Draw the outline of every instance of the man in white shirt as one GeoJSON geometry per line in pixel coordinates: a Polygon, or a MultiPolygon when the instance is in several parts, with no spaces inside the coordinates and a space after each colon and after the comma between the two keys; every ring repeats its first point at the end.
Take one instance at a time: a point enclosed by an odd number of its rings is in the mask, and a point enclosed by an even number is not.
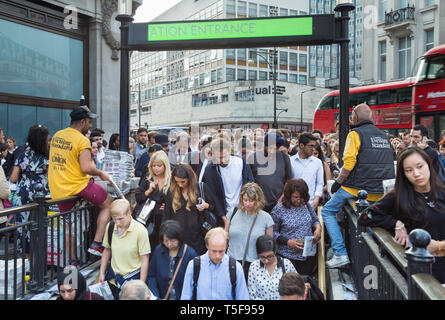
{"type": "Polygon", "coordinates": [[[248,182],[255,182],[250,167],[243,158],[231,155],[231,142],[220,138],[211,142],[212,162],[207,165],[203,177],[203,181],[209,187],[209,191],[213,194],[215,202],[215,213],[219,218],[219,225],[226,227],[229,222],[226,217],[226,213],[231,209],[239,205],[239,196],[242,186],[248,182]]]}
{"type": "Polygon", "coordinates": [[[309,202],[314,210],[318,207],[319,201],[323,193],[324,179],[324,169],[321,160],[313,156],[312,155],[317,143],[317,137],[316,137],[309,133],[302,133],[299,138],[299,149],[298,153],[291,157],[292,174],[294,178],[301,178],[308,184],[310,198],[309,202]]]}

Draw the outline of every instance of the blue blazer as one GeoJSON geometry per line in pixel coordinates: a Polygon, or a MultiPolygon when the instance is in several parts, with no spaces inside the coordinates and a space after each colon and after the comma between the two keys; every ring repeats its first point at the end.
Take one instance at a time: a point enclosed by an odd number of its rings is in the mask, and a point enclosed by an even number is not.
{"type": "MultiPolygon", "coordinates": [[[[148,272],[148,282],[150,290],[155,296],[163,299],[167,292],[169,285],[169,253],[167,248],[160,243],[156,248],[151,259],[148,272]]],[[[188,246],[184,257],[175,280],[174,287],[176,291],[176,296],[177,300],[180,300],[182,291],[184,277],[187,266],[190,260],[197,256],[196,251],[190,246],[188,246]]],[[[183,254],[184,245],[183,243],[175,259],[174,273],[179,261],[183,254]]]]}

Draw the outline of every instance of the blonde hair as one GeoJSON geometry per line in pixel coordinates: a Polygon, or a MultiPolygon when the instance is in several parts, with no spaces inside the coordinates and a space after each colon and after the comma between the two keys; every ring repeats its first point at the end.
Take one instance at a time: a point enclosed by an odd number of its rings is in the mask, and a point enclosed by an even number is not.
{"type": "Polygon", "coordinates": [[[111,203],[110,210],[111,217],[115,217],[121,215],[126,215],[130,209],[130,204],[128,200],[124,199],[116,199],[111,203]]]}
{"type": "Polygon", "coordinates": [[[229,233],[221,227],[217,227],[208,231],[205,236],[204,241],[205,239],[205,244],[208,245],[210,239],[213,235],[217,234],[221,234],[226,239],[227,245],[228,245],[230,238],[229,233]]]}
{"type": "Polygon", "coordinates": [[[147,178],[148,181],[153,181],[157,183],[157,178],[154,173],[152,169],[153,161],[160,162],[164,165],[165,170],[164,171],[164,185],[162,189],[162,192],[166,195],[170,187],[171,175],[171,171],[170,162],[168,157],[164,150],[160,150],[162,151],[158,151],[153,154],[148,165],[149,174],[147,178]]]}
{"type": "Polygon", "coordinates": [[[180,200],[182,193],[181,189],[174,178],[175,176],[181,179],[187,179],[187,193],[188,201],[187,199],[186,210],[190,211],[191,206],[197,203],[197,179],[196,175],[190,166],[186,164],[178,164],[173,168],[172,174],[170,190],[173,196],[173,209],[175,213],[181,206],[180,200]]]}
{"type": "Polygon", "coordinates": [[[264,194],[261,188],[258,184],[252,182],[248,182],[250,183],[246,183],[241,189],[240,194],[239,208],[243,211],[246,212],[243,201],[243,195],[247,195],[250,200],[255,201],[254,209],[254,213],[257,214],[264,208],[266,202],[265,199],[264,194]]]}

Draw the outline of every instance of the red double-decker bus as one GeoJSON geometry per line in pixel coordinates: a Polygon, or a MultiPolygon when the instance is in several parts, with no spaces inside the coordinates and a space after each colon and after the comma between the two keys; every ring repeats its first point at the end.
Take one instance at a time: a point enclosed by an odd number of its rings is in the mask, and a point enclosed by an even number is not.
{"type": "MultiPolygon", "coordinates": [[[[402,129],[405,131],[412,127],[412,89],[413,79],[407,79],[407,80],[350,88],[349,92],[350,104],[351,108],[361,103],[365,103],[369,105],[373,112],[373,119],[376,126],[392,134],[396,134],[402,129]]],[[[317,107],[314,115],[313,128],[320,130],[324,133],[335,132],[335,126],[338,121],[339,111],[339,90],[335,90],[325,95],[321,100],[317,107]]]]}
{"type": "Polygon", "coordinates": [[[445,44],[431,49],[423,55],[413,87],[413,93],[412,100],[415,107],[415,120],[416,124],[424,124],[428,129],[430,138],[436,141],[445,139],[445,44]]]}
{"type": "MultiPolygon", "coordinates": [[[[445,44],[429,50],[422,57],[416,78],[409,78],[405,80],[353,88],[349,90],[351,107],[364,102],[368,104],[373,111],[373,119],[376,126],[392,134],[397,134],[401,131],[409,131],[413,125],[413,117],[415,124],[423,124],[428,128],[430,138],[436,141],[445,139],[445,44]]],[[[317,129],[325,133],[335,132],[335,126],[338,121],[339,107],[339,91],[335,90],[325,95],[319,103],[314,114],[313,129],[317,129]]]]}

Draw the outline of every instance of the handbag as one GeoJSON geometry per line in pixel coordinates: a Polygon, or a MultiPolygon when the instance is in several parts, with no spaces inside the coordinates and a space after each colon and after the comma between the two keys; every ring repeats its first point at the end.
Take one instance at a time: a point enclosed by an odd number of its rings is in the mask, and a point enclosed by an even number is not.
{"type": "Polygon", "coordinates": [[[242,261],[242,265],[244,268],[244,265],[248,249],[251,236],[252,231],[258,216],[258,214],[256,214],[253,222],[250,228],[248,235],[246,244],[242,261]]]}
{"type": "Polygon", "coordinates": [[[146,225],[147,222],[152,214],[153,214],[156,203],[156,201],[148,199],[145,203],[138,215],[137,214],[136,220],[144,225],[146,225]]]}
{"type": "MultiPolygon", "coordinates": [[[[215,214],[210,211],[210,210],[207,209],[202,212],[200,212],[200,216],[199,216],[201,228],[202,233],[205,234],[209,231],[217,226],[217,220],[215,214]]],[[[200,193],[200,198],[204,201],[205,201],[204,188],[204,184],[205,183],[201,182],[198,184],[200,193]]]]}
{"type": "Polygon", "coordinates": [[[175,280],[180,267],[186,252],[188,246],[185,243],[183,254],[179,261],[172,279],[170,283],[169,287],[166,294],[164,298],[164,300],[167,300],[169,296],[171,290],[175,280]]]}

